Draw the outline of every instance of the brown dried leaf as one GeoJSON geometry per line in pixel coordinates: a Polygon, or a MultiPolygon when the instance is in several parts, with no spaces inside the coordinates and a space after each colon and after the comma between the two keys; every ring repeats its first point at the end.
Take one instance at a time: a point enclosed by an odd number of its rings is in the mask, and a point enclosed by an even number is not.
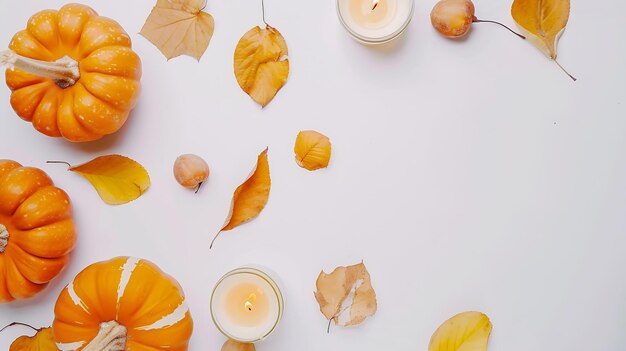
{"type": "Polygon", "coordinates": [[[289,60],[285,58],[288,54],[287,44],[280,32],[268,24],[264,30],[257,26],[246,33],[237,44],[234,55],[234,70],[236,78],[242,90],[263,107],[269,103],[286,82],[289,72],[289,60]]]}
{"type": "Polygon", "coordinates": [[[221,349],[221,351],[256,351],[255,346],[253,343],[241,343],[231,339],[228,339],[223,345],[221,349]]]}
{"type": "Polygon", "coordinates": [[[271,187],[271,182],[268,158],[267,155],[268,149],[266,148],[258,157],[257,164],[251,174],[244,183],[239,186],[234,192],[230,212],[226,220],[224,225],[212,241],[211,248],[215,240],[223,231],[228,231],[257,217],[264,208],[268,200],[271,187]]]}
{"type": "Polygon", "coordinates": [[[328,274],[321,272],[316,282],[317,291],[314,293],[320,307],[320,312],[330,321],[334,321],[336,325],[348,326],[362,323],[366,318],[374,315],[377,310],[377,303],[375,291],[372,287],[369,274],[363,262],[355,265],[346,267],[338,267],[332,273],[328,274]]]}
{"type": "Polygon", "coordinates": [[[37,331],[35,335],[31,337],[25,336],[21,336],[16,339],[10,346],[9,351],[58,351],[58,349],[52,335],[52,331],[51,328],[44,328],[37,331]]]}
{"type": "Polygon", "coordinates": [[[202,10],[206,4],[206,0],[158,0],[155,6],[146,21],[140,33],[151,42],[169,59],[182,55],[188,55],[200,60],[207,48],[214,31],[214,20],[212,16],[202,10]]]}
{"type": "Polygon", "coordinates": [[[296,162],[299,166],[311,171],[327,167],[329,163],[331,155],[331,144],[328,137],[318,132],[310,130],[305,131],[301,131],[297,137],[294,149],[296,162]]]}

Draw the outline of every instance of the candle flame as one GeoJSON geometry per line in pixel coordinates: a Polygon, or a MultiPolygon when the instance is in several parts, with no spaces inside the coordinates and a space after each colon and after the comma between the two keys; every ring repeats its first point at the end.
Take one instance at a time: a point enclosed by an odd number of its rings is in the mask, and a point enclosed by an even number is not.
{"type": "Polygon", "coordinates": [[[251,293],[246,301],[245,300],[244,306],[248,311],[252,311],[252,310],[254,307],[255,306],[251,303],[254,302],[256,299],[256,294],[252,293],[251,293]]]}
{"type": "Polygon", "coordinates": [[[373,0],[372,5],[373,3],[372,10],[371,8],[372,12],[378,5],[380,0],[373,0]]]}

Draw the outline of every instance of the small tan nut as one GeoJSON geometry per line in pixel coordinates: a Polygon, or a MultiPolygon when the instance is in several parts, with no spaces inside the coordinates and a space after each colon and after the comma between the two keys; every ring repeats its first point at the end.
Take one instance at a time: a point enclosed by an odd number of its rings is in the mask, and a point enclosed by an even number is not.
{"type": "Polygon", "coordinates": [[[201,186],[208,178],[210,172],[208,164],[199,156],[192,154],[186,154],[178,157],[175,162],[173,169],[174,175],[179,184],[187,188],[196,189],[196,193],[201,186]]]}

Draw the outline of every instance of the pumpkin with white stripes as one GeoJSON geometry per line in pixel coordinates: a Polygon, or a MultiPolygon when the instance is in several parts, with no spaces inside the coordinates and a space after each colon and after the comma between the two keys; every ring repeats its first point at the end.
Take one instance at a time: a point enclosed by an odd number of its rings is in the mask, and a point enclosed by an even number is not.
{"type": "Polygon", "coordinates": [[[61,292],[55,307],[55,319],[52,326],[54,339],[60,351],[186,351],[192,333],[193,323],[182,289],[175,279],[165,274],[154,264],[146,260],[127,257],[119,257],[111,260],[92,264],[79,273],[71,283],[61,292]]]}

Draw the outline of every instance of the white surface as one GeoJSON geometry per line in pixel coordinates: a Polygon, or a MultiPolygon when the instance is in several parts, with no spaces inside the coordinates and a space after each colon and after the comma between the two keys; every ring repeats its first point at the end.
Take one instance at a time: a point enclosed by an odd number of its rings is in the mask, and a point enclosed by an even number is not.
{"type": "MultiPolygon", "coordinates": [[[[238,39],[250,28],[261,23],[260,3],[252,0],[211,1],[207,9],[216,17],[216,31],[207,53],[199,64],[187,57],[167,61],[147,40],[137,35],[154,2],[149,0],[118,1],[88,0],[101,14],[115,18],[128,30],[144,63],[143,94],[134,115],[119,134],[96,143],[77,145],[41,136],[11,111],[8,88],[0,89],[0,156],[43,168],[72,197],[80,240],[68,269],[42,294],[30,301],[0,307],[0,325],[16,320],[48,326],[53,318],[53,305],[62,287],[87,264],[119,255],[133,255],[152,260],[182,283],[196,325],[189,350],[219,350],[224,339],[210,322],[209,297],[214,283],[228,270],[252,262],[270,267],[280,275],[286,295],[286,312],[277,332],[257,347],[259,351],[382,350],[426,350],[430,336],[441,322],[459,311],[478,310],[488,313],[494,324],[490,351],[565,350],[623,350],[626,340],[626,238],[626,101],[626,42],[621,31],[626,2],[574,0],[570,24],[560,43],[560,62],[581,79],[574,84],[539,51],[495,25],[479,24],[465,41],[449,41],[435,34],[427,17],[435,0],[417,1],[415,16],[404,39],[384,48],[371,49],[353,42],[338,22],[333,1],[266,0],[267,21],[283,33],[289,45],[291,68],[288,84],[263,111],[240,90],[232,73],[232,55],[238,39]],[[378,295],[379,313],[361,326],[348,329],[333,328],[329,335],[312,293],[318,272],[364,259],[378,295]],[[103,204],[86,180],[58,165],[45,165],[46,160],[59,159],[78,164],[99,155],[121,153],[142,162],[152,174],[152,187],[144,197],[128,205],[113,208],[103,204]],[[222,235],[211,252],[207,246],[227,214],[233,190],[241,183],[264,147],[268,145],[273,184],[269,204],[257,220],[222,235]],[[332,137],[333,157],[329,169],[310,173],[296,166],[292,150],[297,131],[314,128],[332,137]],[[212,168],[210,180],[197,196],[176,184],[170,170],[177,155],[191,152],[204,156],[212,168]]],[[[0,1],[0,42],[4,46],[36,10],[59,7],[64,1],[0,1]]],[[[476,1],[477,16],[513,24],[509,11],[510,1],[476,1]]],[[[0,335],[0,349],[6,350],[11,339],[28,330],[15,328],[0,335]]]]}

